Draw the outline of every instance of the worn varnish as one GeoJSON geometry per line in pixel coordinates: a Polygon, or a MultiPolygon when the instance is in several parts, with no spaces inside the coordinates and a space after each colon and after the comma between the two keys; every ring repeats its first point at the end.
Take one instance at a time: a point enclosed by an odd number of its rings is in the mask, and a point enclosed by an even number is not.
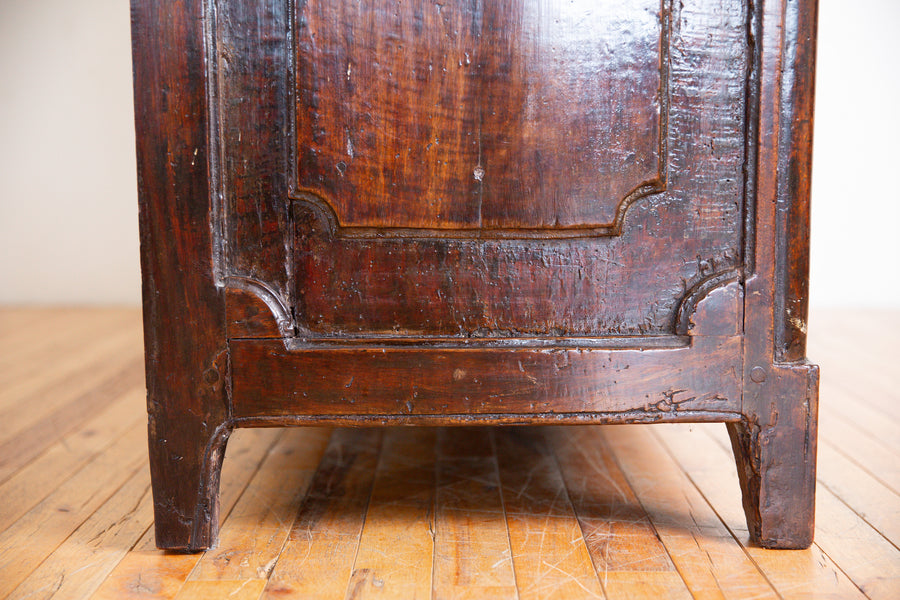
{"type": "Polygon", "coordinates": [[[316,1],[297,4],[295,41],[296,130],[293,148],[297,165],[295,195],[304,200],[306,193],[328,206],[340,227],[475,231],[505,229],[515,236],[523,229],[551,230],[612,226],[624,198],[664,189],[668,52],[668,2],[557,2],[548,3],[516,0],[442,3],[381,1],[362,4],[316,1]]]}
{"type": "Polygon", "coordinates": [[[740,266],[747,69],[751,59],[747,31],[748,9],[739,2],[655,3],[515,3],[381,3],[361,15],[339,3],[298,3],[295,15],[279,4],[263,9],[224,5],[219,10],[221,156],[230,273],[255,279],[277,293],[303,335],[358,333],[416,335],[623,335],[671,332],[677,307],[689,288],[740,266]],[[607,293],[622,286],[630,289],[627,295],[607,293]],[[295,43],[283,34],[293,26],[295,43]],[[595,35],[590,44],[578,36],[595,35]]]}
{"type": "MultiPolygon", "coordinates": [[[[616,0],[611,2],[520,0],[403,1],[264,0],[260,2],[132,0],[151,461],[159,547],[196,551],[216,543],[218,474],[229,433],[236,427],[313,424],[421,424],[721,421],[729,425],[751,537],[766,547],[803,547],[811,544],[815,469],[818,371],[805,361],[810,142],[816,0],[616,0]]],[[[677,594],[668,562],[652,583],[677,594]]],[[[615,584],[629,590],[636,582],[625,576],[615,584]]],[[[283,573],[286,586],[300,585],[291,573],[283,573]]]]}

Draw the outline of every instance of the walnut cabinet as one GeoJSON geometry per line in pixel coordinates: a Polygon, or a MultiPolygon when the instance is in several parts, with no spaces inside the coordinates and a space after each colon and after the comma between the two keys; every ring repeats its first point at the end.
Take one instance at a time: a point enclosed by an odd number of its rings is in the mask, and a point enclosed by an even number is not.
{"type": "Polygon", "coordinates": [[[226,442],[234,427],[322,425],[723,422],[731,435],[751,537],[764,547],[799,548],[812,543],[818,370],[805,359],[810,159],[816,0],[163,0],[132,0],[134,68],[151,470],[158,546],[195,552],[216,542],[218,478],[226,442]]]}

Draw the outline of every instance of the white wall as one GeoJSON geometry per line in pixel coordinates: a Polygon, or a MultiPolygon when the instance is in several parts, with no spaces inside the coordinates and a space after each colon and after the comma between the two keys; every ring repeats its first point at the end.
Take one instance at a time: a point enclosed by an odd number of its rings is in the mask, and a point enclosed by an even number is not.
{"type": "MultiPolygon", "coordinates": [[[[128,15],[128,0],[0,0],[0,303],[139,303],[140,296],[128,15]]],[[[900,123],[894,106],[898,97],[900,38],[893,29],[900,20],[900,0],[821,0],[813,197],[813,235],[811,297],[813,305],[900,306],[900,247],[897,234],[900,217],[900,190],[894,181],[900,166],[900,123]]]]}
{"type": "Polygon", "coordinates": [[[848,305],[900,307],[900,187],[895,183],[900,170],[900,119],[896,110],[900,91],[900,38],[895,27],[900,20],[900,0],[820,0],[812,204],[811,304],[834,306],[848,305]]]}
{"type": "Polygon", "coordinates": [[[127,0],[0,0],[0,303],[140,303],[135,161],[131,85],[129,9],[127,0]]]}

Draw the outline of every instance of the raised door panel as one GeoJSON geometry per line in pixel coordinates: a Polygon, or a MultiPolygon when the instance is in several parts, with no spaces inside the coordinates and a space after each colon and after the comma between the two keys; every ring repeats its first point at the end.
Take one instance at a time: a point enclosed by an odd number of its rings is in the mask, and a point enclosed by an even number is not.
{"type": "Polygon", "coordinates": [[[590,2],[469,1],[441,3],[374,0],[364,3],[311,0],[296,5],[294,54],[296,123],[292,165],[296,165],[294,197],[323,204],[343,235],[493,235],[500,230],[513,237],[560,232],[591,234],[614,228],[625,203],[664,187],[668,13],[661,13],[659,0],[590,2]]]}
{"type": "MultiPolygon", "coordinates": [[[[253,292],[280,318],[280,328],[232,327],[231,337],[267,337],[279,333],[296,341],[370,339],[513,340],[677,337],[679,317],[714,283],[732,280],[742,265],[746,101],[750,56],[748,8],[740,0],[620,1],[469,0],[443,3],[378,0],[347,2],[267,0],[253,3],[221,3],[215,15],[214,99],[223,272],[226,284],[253,292]]],[[[255,316],[237,314],[231,322],[251,322],[255,316]]]]}

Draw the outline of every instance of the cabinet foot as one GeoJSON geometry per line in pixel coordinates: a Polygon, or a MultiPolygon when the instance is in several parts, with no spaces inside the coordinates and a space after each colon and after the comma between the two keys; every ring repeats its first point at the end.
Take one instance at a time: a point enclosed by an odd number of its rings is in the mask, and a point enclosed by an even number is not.
{"type": "Polygon", "coordinates": [[[218,493],[222,462],[231,428],[224,424],[213,430],[211,436],[206,429],[195,431],[181,423],[167,423],[164,427],[151,417],[149,428],[151,478],[154,502],[156,546],[162,549],[186,552],[197,552],[216,546],[218,534],[218,493]]]}
{"type": "Polygon", "coordinates": [[[766,548],[797,549],[807,548],[813,541],[816,461],[816,438],[818,369],[812,365],[784,366],[775,365],[771,370],[768,382],[745,394],[745,420],[727,424],[738,472],[751,542],[766,548]]]}

